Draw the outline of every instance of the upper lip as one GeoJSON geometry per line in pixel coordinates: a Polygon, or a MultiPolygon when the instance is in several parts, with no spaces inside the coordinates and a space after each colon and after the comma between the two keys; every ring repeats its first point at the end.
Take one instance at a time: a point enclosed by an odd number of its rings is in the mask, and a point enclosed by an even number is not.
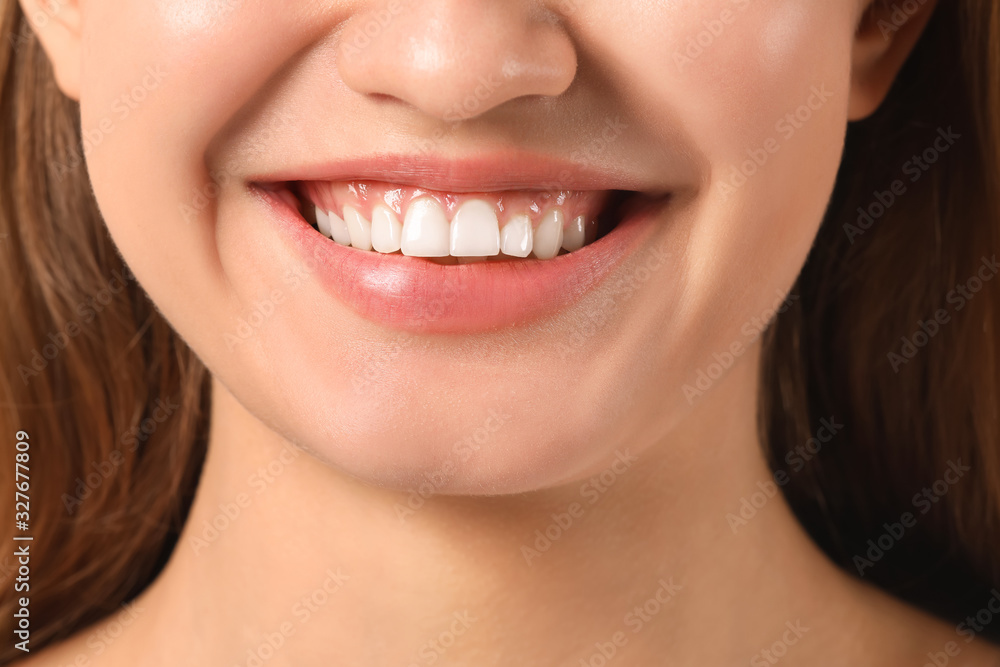
{"type": "Polygon", "coordinates": [[[407,155],[384,153],[336,161],[307,163],[249,177],[249,182],[258,184],[300,181],[329,181],[370,180],[454,193],[494,192],[516,190],[611,190],[646,191],[652,194],[665,193],[667,189],[656,190],[637,176],[597,165],[521,151],[506,152],[456,158],[427,155],[407,155]]]}

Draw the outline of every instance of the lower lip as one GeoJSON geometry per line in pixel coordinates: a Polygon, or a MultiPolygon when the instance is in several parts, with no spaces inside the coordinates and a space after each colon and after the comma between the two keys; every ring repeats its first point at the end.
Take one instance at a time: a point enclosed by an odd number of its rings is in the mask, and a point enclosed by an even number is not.
{"type": "Polygon", "coordinates": [[[527,324],[566,309],[606,278],[623,260],[640,247],[653,228],[653,213],[647,211],[624,219],[610,233],[579,250],[546,260],[529,259],[449,265],[442,265],[419,258],[359,250],[338,244],[319,233],[288,203],[270,191],[252,187],[252,191],[269,207],[286,233],[286,239],[307,264],[314,265],[320,284],[367,320],[399,330],[429,333],[478,333],[527,324]]]}

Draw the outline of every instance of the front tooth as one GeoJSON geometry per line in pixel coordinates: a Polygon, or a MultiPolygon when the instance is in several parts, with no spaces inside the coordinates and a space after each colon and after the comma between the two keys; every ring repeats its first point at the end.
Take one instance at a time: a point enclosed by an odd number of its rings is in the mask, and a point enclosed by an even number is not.
{"type": "Polygon", "coordinates": [[[351,236],[346,222],[336,213],[330,212],[328,215],[330,223],[330,229],[333,240],[341,245],[347,246],[351,246],[351,236]]]}
{"type": "Polygon", "coordinates": [[[331,227],[329,215],[324,210],[317,206],[315,208],[315,215],[316,217],[318,230],[329,239],[331,236],[331,227]]]}
{"type": "Polygon", "coordinates": [[[533,238],[531,220],[529,216],[524,214],[512,216],[501,232],[501,249],[505,255],[517,257],[526,257],[531,254],[533,247],[533,238]]]}
{"type": "Polygon", "coordinates": [[[581,215],[573,219],[565,230],[563,239],[562,246],[567,252],[572,252],[578,250],[584,246],[586,233],[586,217],[581,215]]]}
{"type": "Polygon", "coordinates": [[[483,257],[499,254],[500,240],[498,221],[493,205],[479,199],[471,199],[461,205],[453,217],[450,229],[450,255],[458,257],[483,257]]]}
{"type": "Polygon", "coordinates": [[[401,248],[403,255],[423,257],[443,257],[449,255],[449,222],[441,205],[434,199],[425,197],[413,201],[409,206],[405,216],[402,231],[401,248]]]}
{"type": "Polygon", "coordinates": [[[371,235],[371,226],[370,222],[351,206],[345,205],[343,208],[345,221],[349,232],[352,246],[359,249],[369,251],[372,249],[371,235]]]}
{"type": "Polygon", "coordinates": [[[543,217],[542,221],[534,233],[533,244],[533,252],[538,259],[550,259],[557,255],[562,244],[565,218],[564,213],[559,209],[550,209],[543,217]]]}
{"type": "Polygon", "coordinates": [[[380,204],[373,209],[371,225],[372,245],[375,250],[381,253],[392,253],[401,249],[402,225],[394,212],[386,206],[380,204]]]}

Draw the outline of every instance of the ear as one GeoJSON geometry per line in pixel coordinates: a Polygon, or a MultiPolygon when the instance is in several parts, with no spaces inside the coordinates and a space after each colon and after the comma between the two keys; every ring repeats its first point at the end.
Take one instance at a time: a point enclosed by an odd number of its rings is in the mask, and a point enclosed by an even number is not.
{"type": "Polygon", "coordinates": [[[852,54],[852,78],[849,107],[849,120],[860,120],[874,113],[888,94],[893,82],[922,34],[934,10],[937,0],[911,0],[899,3],[890,3],[886,0],[864,0],[865,8],[855,37],[852,54]]]}
{"type": "Polygon", "coordinates": [[[22,10],[51,62],[58,86],[65,95],[78,101],[80,96],[81,15],[80,6],[81,0],[19,0],[22,10]]]}

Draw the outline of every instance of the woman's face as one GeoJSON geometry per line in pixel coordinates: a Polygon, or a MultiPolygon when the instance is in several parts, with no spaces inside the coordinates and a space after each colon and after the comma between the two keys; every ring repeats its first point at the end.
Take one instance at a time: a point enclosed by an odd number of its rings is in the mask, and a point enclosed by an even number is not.
{"type": "Polygon", "coordinates": [[[730,366],[753,358],[758,335],[793,284],[818,229],[838,168],[848,112],[853,37],[861,8],[858,0],[560,0],[299,1],[225,0],[83,1],[79,92],[88,171],[112,237],[153,301],[231,393],[266,426],[333,465],[367,480],[408,489],[429,481],[437,492],[510,492],[544,487],[592,473],[626,448],[633,457],[662,437],[712,392],[730,366]],[[380,216],[378,244],[418,254],[485,255],[503,247],[502,261],[427,259],[347,247],[311,228],[315,206],[335,211],[341,238],[365,246],[365,224],[380,216]],[[590,241],[597,219],[606,235],[579,250],[550,257],[560,245],[590,241]],[[516,257],[529,233],[534,255],[516,257]]]}

